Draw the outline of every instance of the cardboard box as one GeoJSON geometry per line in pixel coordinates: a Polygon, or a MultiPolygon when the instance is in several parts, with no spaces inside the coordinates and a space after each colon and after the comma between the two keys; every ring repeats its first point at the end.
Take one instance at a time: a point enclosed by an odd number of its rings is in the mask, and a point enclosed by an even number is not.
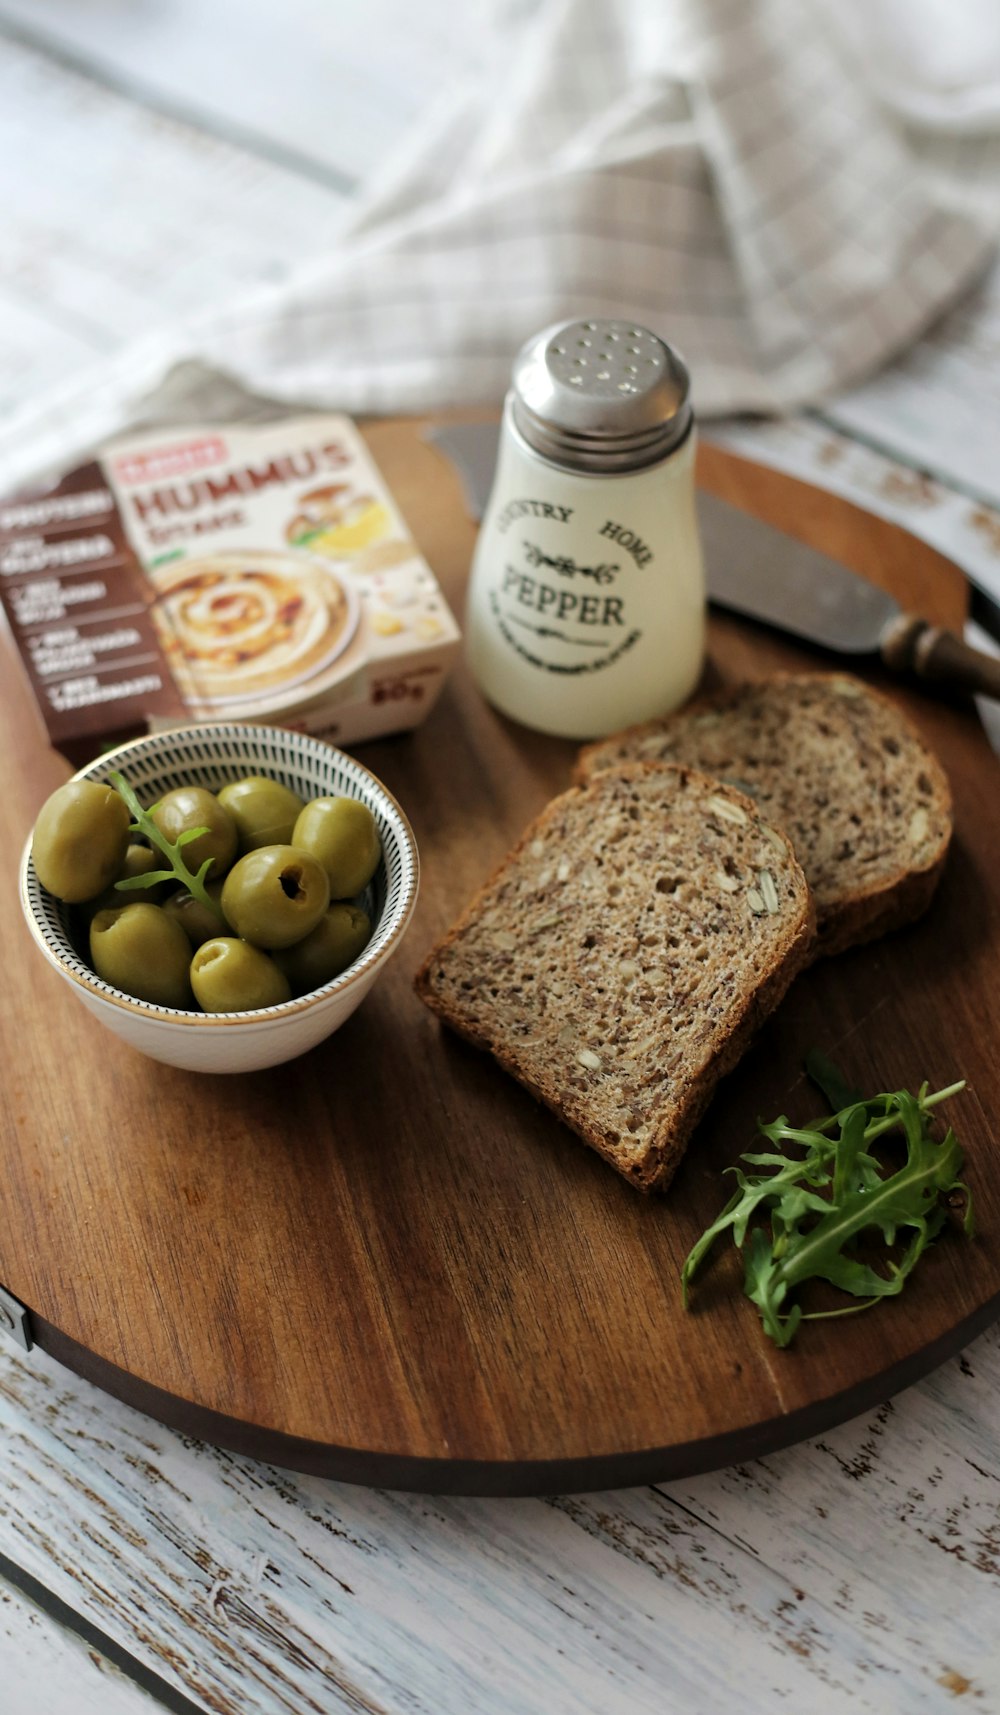
{"type": "Polygon", "coordinates": [[[128,733],[196,720],[250,720],[295,727],[347,744],[418,725],[435,701],[460,638],[456,622],[352,421],[318,414],[267,423],[153,432],[121,438],[51,488],[0,505],[0,596],[52,743],[72,755],[88,754],[128,733]]]}

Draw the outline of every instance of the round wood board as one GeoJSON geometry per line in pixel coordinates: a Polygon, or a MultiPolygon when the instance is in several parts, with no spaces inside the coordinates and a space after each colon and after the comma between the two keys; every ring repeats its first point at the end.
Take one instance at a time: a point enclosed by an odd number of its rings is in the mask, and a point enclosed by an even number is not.
{"type": "MultiPolygon", "coordinates": [[[[945,762],[955,789],[958,835],[941,892],[923,923],[808,971],[720,1090],[666,1199],[644,1200],[483,1055],[444,1032],[411,993],[420,959],[545,800],[567,783],[574,747],[515,728],[482,703],[460,663],[427,723],[415,733],[360,749],[410,815],[421,849],[424,890],[403,950],[359,1012],[329,1041],[290,1066],[241,1078],[195,1076],[144,1059],[102,1030],[38,956],[18,915],[15,861],[39,805],[68,769],[47,747],[20,673],[7,655],[2,680],[5,997],[2,1012],[0,1281],[30,1309],[37,1343],[103,1387],[183,1430],[285,1465],[372,1484],[438,1491],[523,1494],[661,1480],[762,1454],[862,1410],[937,1364],[1000,1311],[1000,1164],[994,1118],[1000,1111],[1000,1059],[993,1039],[1000,998],[1000,797],[997,768],[974,713],[899,687],[895,693],[945,762]],[[693,1313],[681,1310],[677,1276],[686,1251],[728,1194],[720,1171],[751,1143],[755,1115],[808,1117],[818,1105],[800,1070],[810,1047],[824,1047],[864,1090],[969,1079],[970,1090],[951,1105],[976,1194],[979,1240],[948,1236],[929,1253],[903,1296],[868,1316],[808,1325],[790,1351],[775,1351],[740,1291],[734,1254],[707,1273],[693,1313]]],[[[966,589],[959,570],[913,538],[829,495],[704,447],[701,482],[882,582],[932,619],[961,622],[966,589]]],[[[474,538],[452,470],[411,423],[378,423],[368,439],[457,612],[474,538]]],[[[727,677],[829,662],[753,625],[713,619],[710,671],[727,677]]]]}

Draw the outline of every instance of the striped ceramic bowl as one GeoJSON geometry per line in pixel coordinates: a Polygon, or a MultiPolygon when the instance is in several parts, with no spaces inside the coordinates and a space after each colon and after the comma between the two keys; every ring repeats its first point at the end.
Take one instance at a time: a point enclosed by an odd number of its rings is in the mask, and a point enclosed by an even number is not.
{"type": "Polygon", "coordinates": [[[363,801],[375,816],[384,854],[365,900],[374,931],[361,957],[336,979],[300,999],[256,1011],[212,1015],[157,1006],[131,997],[99,979],[77,951],[71,933],[71,910],[42,889],[34,870],[29,841],[21,861],[20,896],[27,923],[37,946],[89,1011],[123,1040],[151,1057],[179,1067],[214,1073],[242,1072],[271,1066],[298,1056],[336,1031],[356,1008],[402,940],[415,904],[420,874],[414,836],[398,804],[381,783],[359,763],[320,739],[283,729],[236,723],[206,723],[154,734],[120,746],[82,769],[75,778],[102,781],[113,770],[121,771],[146,807],[177,786],[194,784],[214,790],[253,773],[277,779],[304,798],[347,795],[363,801]]]}

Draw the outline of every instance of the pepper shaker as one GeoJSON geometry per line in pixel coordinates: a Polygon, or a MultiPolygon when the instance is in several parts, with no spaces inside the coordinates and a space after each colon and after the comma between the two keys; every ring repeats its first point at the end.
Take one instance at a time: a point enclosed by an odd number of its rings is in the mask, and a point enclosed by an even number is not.
{"type": "Polygon", "coordinates": [[[695,436],[687,370],[678,354],[654,334],[627,321],[590,319],[558,325],[528,342],[517,359],[505,406],[496,473],[472,567],[466,627],[470,665],[483,693],[502,712],[536,730],[573,739],[594,738],[671,711],[689,697],[699,678],[704,657],[705,589],[694,497],[695,436]]]}

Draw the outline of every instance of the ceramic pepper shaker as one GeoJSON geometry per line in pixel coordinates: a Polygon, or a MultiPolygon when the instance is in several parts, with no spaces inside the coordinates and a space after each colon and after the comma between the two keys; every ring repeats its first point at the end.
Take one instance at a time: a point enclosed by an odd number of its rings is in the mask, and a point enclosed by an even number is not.
{"type": "Polygon", "coordinates": [[[694,423],[687,372],[680,356],[656,335],[628,321],[591,319],[559,325],[530,340],[517,359],[505,408],[497,469],[473,564],[467,618],[467,642],[471,666],[484,695],[502,712],[537,730],[574,739],[592,738],[670,711],[687,699],[700,677],[704,653],[705,589],[694,499],[694,423]]]}

